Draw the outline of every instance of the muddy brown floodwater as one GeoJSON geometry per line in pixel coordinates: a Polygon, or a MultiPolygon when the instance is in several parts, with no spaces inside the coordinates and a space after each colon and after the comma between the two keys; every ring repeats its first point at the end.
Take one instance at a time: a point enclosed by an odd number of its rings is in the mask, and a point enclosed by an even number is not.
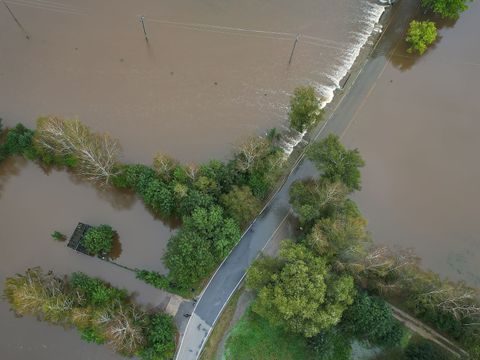
{"type": "MultiPolygon", "coordinates": [[[[2,2],[0,6],[0,116],[9,127],[20,121],[33,128],[37,116],[50,114],[68,117],[77,117],[97,131],[107,131],[119,139],[123,147],[124,161],[150,163],[154,152],[161,151],[187,162],[228,158],[233,144],[242,137],[285,125],[289,96],[296,86],[308,83],[314,85],[327,102],[375,27],[384,8],[371,0],[251,0],[243,1],[207,0],[114,0],[4,0],[30,37],[17,25],[2,2]],[[290,67],[288,60],[297,32],[301,35],[290,67]],[[139,18],[143,14],[149,41],[145,41],[139,18]]],[[[165,271],[160,260],[172,230],[150,214],[139,200],[124,194],[101,192],[89,185],[76,180],[66,172],[53,171],[46,173],[35,164],[17,159],[3,164],[0,169],[0,280],[34,265],[53,270],[60,274],[82,271],[138,293],[140,303],[163,307],[169,295],[136,281],[131,272],[93,258],[77,254],[50,238],[51,231],[58,230],[69,236],[79,221],[95,225],[106,223],[118,230],[122,250],[117,262],[126,266],[165,271]]],[[[5,302],[0,302],[0,358],[8,360],[95,359],[115,359],[120,358],[104,347],[83,343],[75,332],[38,322],[30,317],[15,319],[5,302]]]]}
{"type": "Polygon", "coordinates": [[[480,219],[478,207],[480,203],[480,168],[478,159],[480,152],[480,100],[478,92],[480,81],[480,2],[472,4],[456,23],[443,26],[439,33],[441,38],[436,45],[419,59],[406,54],[404,43],[398,46],[376,85],[344,137],[346,144],[358,148],[366,160],[366,166],[363,170],[363,189],[356,197],[369,222],[373,237],[378,242],[414,248],[425,266],[453,279],[461,279],[480,287],[480,219]]]}

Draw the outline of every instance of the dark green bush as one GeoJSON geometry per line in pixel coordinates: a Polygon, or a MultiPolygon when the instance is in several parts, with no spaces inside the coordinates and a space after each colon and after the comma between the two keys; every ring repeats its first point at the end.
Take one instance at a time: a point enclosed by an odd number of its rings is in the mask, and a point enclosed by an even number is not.
{"type": "Polygon", "coordinates": [[[86,304],[101,307],[107,307],[118,302],[124,302],[127,296],[127,292],[110,286],[101,280],[96,278],[92,278],[85,274],[80,272],[76,272],[71,275],[70,282],[71,287],[82,294],[85,300],[86,304]]]}
{"type": "Polygon", "coordinates": [[[173,358],[175,351],[175,339],[176,329],[172,317],[164,314],[155,314],[150,316],[149,317],[148,325],[145,332],[147,343],[145,347],[141,352],[140,355],[143,360],[156,360],[169,359],[173,358]]]}
{"type": "Polygon", "coordinates": [[[349,360],[351,357],[352,348],[351,347],[351,339],[338,327],[334,327],[321,332],[317,335],[309,340],[309,346],[312,348],[316,355],[316,360],[349,360]]]}
{"type": "Polygon", "coordinates": [[[92,255],[100,255],[104,256],[109,254],[112,250],[115,233],[111,226],[107,225],[102,225],[90,228],[84,236],[82,240],[82,244],[88,252],[92,255]]]}

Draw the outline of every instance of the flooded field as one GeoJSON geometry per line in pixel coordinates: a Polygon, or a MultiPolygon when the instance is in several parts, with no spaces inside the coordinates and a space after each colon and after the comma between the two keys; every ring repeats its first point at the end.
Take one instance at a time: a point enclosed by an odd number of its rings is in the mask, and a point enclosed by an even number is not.
{"type": "Polygon", "coordinates": [[[404,45],[400,44],[369,97],[343,138],[349,146],[358,147],[367,164],[363,171],[363,189],[356,197],[368,219],[374,239],[378,242],[414,248],[425,266],[451,278],[464,280],[473,285],[480,286],[480,227],[478,207],[480,200],[480,168],[477,163],[480,152],[480,134],[478,85],[480,81],[480,43],[478,39],[480,19],[480,4],[475,1],[456,23],[443,26],[440,31],[440,41],[420,59],[406,55],[404,45]]]}
{"type": "MultiPolygon", "coordinates": [[[[161,151],[187,162],[228,157],[232,147],[241,137],[286,125],[289,94],[300,84],[313,84],[327,103],[370,35],[384,8],[369,0],[312,0],[288,1],[256,0],[229,2],[218,0],[153,1],[4,0],[23,28],[16,23],[4,4],[0,2],[0,115],[8,127],[20,122],[33,127],[37,116],[50,114],[79,118],[97,131],[108,131],[122,143],[125,161],[150,162],[154,152],[161,151]],[[300,37],[290,67],[288,61],[297,33],[300,37]],[[144,14],[148,39],[146,43],[139,19],[144,14]]],[[[165,271],[160,260],[172,230],[150,214],[139,200],[126,194],[105,193],[77,180],[66,172],[53,171],[46,173],[35,164],[17,159],[3,164],[0,169],[0,283],[8,276],[34,266],[55,270],[59,274],[82,271],[138,293],[140,303],[163,307],[168,295],[135,280],[132,273],[96,259],[76,254],[64,244],[51,240],[50,233],[56,229],[70,236],[78,221],[94,225],[109,224],[119,232],[122,250],[117,262],[126,266],[165,271]]],[[[104,347],[83,343],[75,332],[41,323],[31,318],[15,319],[5,302],[0,302],[0,355],[5,360],[56,359],[115,359],[120,358],[104,347]]]]}

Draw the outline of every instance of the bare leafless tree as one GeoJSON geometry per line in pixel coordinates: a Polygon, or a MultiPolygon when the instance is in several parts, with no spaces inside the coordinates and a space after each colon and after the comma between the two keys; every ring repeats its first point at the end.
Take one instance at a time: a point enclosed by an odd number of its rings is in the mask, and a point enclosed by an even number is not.
{"type": "Polygon", "coordinates": [[[264,157],[269,148],[269,142],[265,138],[255,136],[249,138],[236,148],[236,154],[237,166],[239,170],[243,171],[247,171],[251,169],[255,164],[258,159],[264,157]]]}
{"type": "Polygon", "coordinates": [[[172,173],[175,168],[178,164],[176,160],[169,156],[165,154],[161,153],[156,153],[153,160],[153,167],[159,176],[163,177],[166,180],[170,179],[172,173]]]}
{"type": "Polygon", "coordinates": [[[57,156],[66,157],[73,157],[78,163],[76,167],[80,175],[88,180],[104,184],[108,184],[110,179],[115,173],[115,166],[118,161],[120,150],[120,146],[118,140],[111,138],[107,133],[92,133],[89,128],[78,120],[68,120],[56,117],[46,117],[38,119],[35,141],[36,145],[43,151],[57,156]]]}

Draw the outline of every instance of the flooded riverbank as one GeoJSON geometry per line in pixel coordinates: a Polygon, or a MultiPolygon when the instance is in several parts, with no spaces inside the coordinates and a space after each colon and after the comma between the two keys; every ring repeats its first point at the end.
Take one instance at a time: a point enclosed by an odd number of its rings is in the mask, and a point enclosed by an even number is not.
{"type": "Polygon", "coordinates": [[[458,21],[440,28],[440,41],[420,59],[406,54],[404,43],[398,45],[389,63],[345,135],[344,140],[348,146],[359,148],[367,163],[363,171],[363,189],[355,197],[366,216],[375,242],[414,248],[426,267],[451,278],[464,280],[473,285],[480,286],[480,237],[480,225],[476,206],[480,200],[480,193],[477,188],[480,181],[480,170],[476,165],[480,147],[478,140],[480,136],[480,124],[478,120],[480,106],[476,89],[480,80],[480,44],[476,41],[480,22],[480,3],[474,2],[458,21]]]}
{"type": "MultiPolygon", "coordinates": [[[[37,116],[44,114],[78,117],[96,131],[107,131],[121,140],[125,161],[150,163],[154,152],[163,151],[185,162],[229,157],[232,147],[241,137],[286,125],[289,94],[300,84],[313,84],[328,102],[375,26],[384,8],[371,0],[273,1],[225,2],[220,0],[208,1],[163,1],[144,0],[133,2],[58,0],[5,0],[30,37],[29,41],[5,7],[0,7],[0,115],[9,127],[20,121],[33,128],[37,116]],[[144,14],[149,42],[145,42],[139,19],[144,14]],[[288,61],[297,33],[301,34],[290,67],[288,61]]],[[[93,258],[80,255],[50,238],[51,231],[58,230],[69,235],[79,221],[95,225],[107,223],[119,232],[122,249],[118,263],[128,266],[160,271],[165,271],[160,260],[172,230],[150,214],[139,200],[126,194],[102,192],[62,171],[45,172],[32,162],[17,160],[3,164],[0,170],[0,226],[1,230],[0,280],[29,267],[40,266],[60,274],[82,271],[138,293],[140,303],[163,307],[167,299],[167,294],[135,280],[131,272],[93,258]]],[[[31,318],[16,319],[3,301],[0,305],[0,350],[4,359],[115,359],[120,358],[104,347],[84,343],[75,332],[41,323],[31,318]]]]}

